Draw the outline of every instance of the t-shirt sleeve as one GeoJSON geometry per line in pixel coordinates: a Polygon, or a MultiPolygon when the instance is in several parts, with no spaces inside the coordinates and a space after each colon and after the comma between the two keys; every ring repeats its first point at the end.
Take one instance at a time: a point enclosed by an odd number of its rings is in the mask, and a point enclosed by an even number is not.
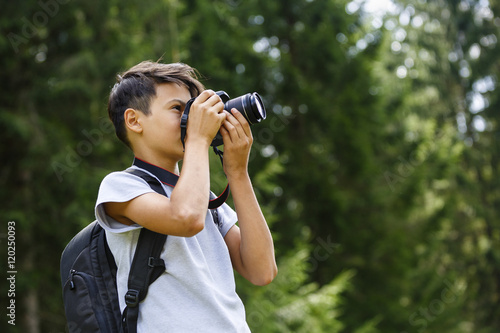
{"type": "Polygon", "coordinates": [[[230,229],[234,226],[237,221],[237,215],[235,211],[228,205],[225,202],[224,204],[220,206],[217,210],[218,223],[219,231],[224,238],[225,236],[230,229]]]}
{"type": "Polygon", "coordinates": [[[144,194],[154,192],[146,181],[132,174],[125,172],[113,172],[105,177],[101,183],[99,190],[95,208],[95,213],[98,223],[106,230],[115,233],[121,233],[142,227],[137,224],[129,226],[123,224],[117,221],[106,214],[103,204],[107,202],[126,202],[144,194]]]}

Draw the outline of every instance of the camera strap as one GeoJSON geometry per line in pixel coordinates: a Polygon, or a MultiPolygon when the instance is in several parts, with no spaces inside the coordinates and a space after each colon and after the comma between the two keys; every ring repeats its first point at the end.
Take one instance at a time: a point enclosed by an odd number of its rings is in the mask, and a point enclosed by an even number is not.
{"type": "MultiPolygon", "coordinates": [[[[226,188],[220,196],[210,201],[209,206],[210,210],[211,208],[210,207],[213,203],[213,206],[218,207],[222,205],[227,199],[229,195],[230,189],[229,184],[227,184],[226,188]]],[[[216,146],[213,146],[213,150],[216,155],[220,157],[221,164],[223,167],[223,151],[219,150],[216,146]]]]}
{"type": "MultiPolygon", "coordinates": [[[[133,162],[133,166],[134,165],[147,171],[151,173],[159,179],[162,183],[170,186],[174,188],[178,180],[179,176],[170,172],[169,171],[155,165],[151,164],[136,157],[135,157],[133,162]]],[[[221,195],[216,198],[209,201],[208,209],[215,209],[221,206],[227,199],[229,195],[229,185],[227,185],[224,191],[221,195]]],[[[214,147],[214,151],[220,158],[222,164],[222,156],[223,152],[219,150],[214,147]]]]}
{"type": "Polygon", "coordinates": [[[191,104],[194,102],[195,98],[191,98],[186,104],[184,108],[184,111],[181,118],[180,129],[181,127],[181,140],[183,147],[184,152],[185,150],[185,141],[187,129],[187,125],[189,113],[190,112],[191,104]]]}

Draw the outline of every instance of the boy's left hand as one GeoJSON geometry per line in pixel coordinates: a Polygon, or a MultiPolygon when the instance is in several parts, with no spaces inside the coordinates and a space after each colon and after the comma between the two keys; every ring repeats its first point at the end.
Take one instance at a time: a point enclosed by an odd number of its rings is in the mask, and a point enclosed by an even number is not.
{"type": "Polygon", "coordinates": [[[223,122],[220,131],[223,138],[224,146],[224,170],[228,178],[233,176],[246,175],[250,151],[253,141],[253,137],[251,132],[249,123],[238,110],[233,108],[230,113],[225,110],[226,118],[223,122]]]}

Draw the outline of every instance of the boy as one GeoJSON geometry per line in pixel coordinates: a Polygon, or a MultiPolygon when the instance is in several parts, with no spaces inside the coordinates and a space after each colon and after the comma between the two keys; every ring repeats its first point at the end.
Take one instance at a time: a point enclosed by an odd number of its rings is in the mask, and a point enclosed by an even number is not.
{"type": "Polygon", "coordinates": [[[101,184],[96,205],[97,221],[105,228],[108,244],[118,266],[117,283],[121,311],[125,308],[124,296],[127,290],[127,278],[138,237],[142,227],[168,235],[161,257],[165,261],[166,271],[150,287],[146,298],[140,306],[137,332],[249,332],[243,305],[235,291],[233,268],[253,284],[264,285],[270,283],[277,274],[272,237],[253,190],[247,170],[248,159],[253,139],[248,122],[236,109],[231,110],[232,114],[223,110],[224,104],[212,90],[206,90],[196,77],[194,69],[184,64],[168,64],[142,62],[120,75],[109,97],[108,111],[119,139],[132,149],[138,165],[147,165],[146,171],[162,181],[165,171],[179,176],[175,187],[162,183],[168,197],[156,193],[141,178],[126,172],[114,172],[105,177],[101,184]],[[226,203],[217,209],[218,223],[214,223],[208,208],[210,188],[208,147],[219,129],[224,141],[224,169],[232,192],[236,213],[226,203]],[[186,102],[193,97],[197,97],[191,106],[184,149],[180,137],[180,121],[186,102]],[[179,160],[183,160],[182,173],[178,167],[179,160]]]}

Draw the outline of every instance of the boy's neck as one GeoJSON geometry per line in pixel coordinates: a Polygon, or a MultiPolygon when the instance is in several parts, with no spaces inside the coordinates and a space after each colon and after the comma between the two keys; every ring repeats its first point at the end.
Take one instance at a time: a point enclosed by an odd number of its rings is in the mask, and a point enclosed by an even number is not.
{"type": "Polygon", "coordinates": [[[179,176],[179,172],[178,163],[176,162],[163,160],[163,159],[152,156],[148,156],[144,154],[137,153],[136,152],[135,157],[143,161],[161,168],[166,170],[179,176]]]}

